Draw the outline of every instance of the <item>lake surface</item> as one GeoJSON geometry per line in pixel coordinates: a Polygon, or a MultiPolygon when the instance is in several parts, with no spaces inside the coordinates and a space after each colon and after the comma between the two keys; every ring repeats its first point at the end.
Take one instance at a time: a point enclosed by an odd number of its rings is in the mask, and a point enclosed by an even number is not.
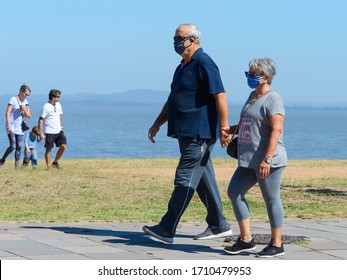
{"type": "MultiPolygon", "coordinates": [[[[62,100],[63,112],[63,124],[68,143],[64,158],[144,158],[179,157],[178,145],[176,140],[166,136],[167,125],[163,125],[156,137],[156,143],[152,144],[147,137],[147,131],[159,113],[163,103],[153,99],[153,104],[143,103],[132,104],[128,102],[122,103],[110,101],[106,98],[98,102],[90,101],[82,101],[62,100]]],[[[291,108],[286,108],[286,116],[284,130],[284,139],[289,159],[347,159],[347,127],[345,123],[347,119],[347,110],[339,109],[291,108]]],[[[30,103],[32,117],[28,122],[30,126],[36,125],[43,102],[30,103]]],[[[4,128],[0,135],[0,154],[2,155],[8,145],[8,141],[4,128]]],[[[230,124],[236,124],[241,107],[236,108],[230,108],[230,124]]],[[[220,147],[218,141],[213,153],[213,157],[228,157],[225,150],[220,147]]],[[[44,158],[44,142],[38,144],[38,158],[44,158]]],[[[2,103],[1,110],[3,126],[5,122],[5,110],[2,103]]],[[[15,155],[11,154],[8,159],[15,155]]],[[[55,154],[56,148],[52,150],[55,154]]]]}

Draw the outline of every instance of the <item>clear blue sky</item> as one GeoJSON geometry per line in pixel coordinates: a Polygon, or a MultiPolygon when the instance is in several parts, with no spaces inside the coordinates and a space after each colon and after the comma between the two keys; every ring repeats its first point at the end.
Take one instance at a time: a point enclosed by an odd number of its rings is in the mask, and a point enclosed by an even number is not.
{"type": "Polygon", "coordinates": [[[202,32],[202,47],[212,57],[219,67],[228,96],[229,102],[243,102],[249,92],[244,75],[249,61],[255,57],[272,57],[277,64],[278,73],[274,80],[272,87],[280,93],[287,104],[318,105],[347,105],[347,23],[346,19],[347,1],[342,0],[316,1],[295,0],[291,1],[240,1],[224,0],[204,1],[200,0],[150,1],[130,0],[126,1],[96,0],[2,0],[0,4],[0,42],[1,48],[0,71],[0,94],[15,94],[23,81],[30,86],[33,94],[47,94],[51,88],[61,89],[64,94],[69,95],[83,92],[106,94],[136,89],[169,90],[173,72],[181,58],[174,52],[172,37],[177,26],[181,23],[195,23],[202,32]]]}

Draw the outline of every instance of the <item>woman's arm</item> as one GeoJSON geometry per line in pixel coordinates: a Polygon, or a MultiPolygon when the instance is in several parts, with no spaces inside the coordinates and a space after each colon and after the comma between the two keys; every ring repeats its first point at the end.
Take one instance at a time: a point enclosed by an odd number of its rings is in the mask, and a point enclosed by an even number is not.
{"type": "MultiPolygon", "coordinates": [[[[278,141],[283,129],[284,120],[284,116],[279,114],[277,114],[269,118],[271,129],[271,131],[269,140],[268,145],[265,152],[264,157],[270,159],[274,156],[278,141]]],[[[271,163],[267,163],[263,159],[260,164],[260,176],[263,180],[264,179],[270,174],[270,171],[271,163]]]]}
{"type": "Polygon", "coordinates": [[[30,118],[31,116],[30,108],[27,106],[23,106],[24,108],[23,109],[24,115],[26,118],[30,118]]]}
{"type": "Polygon", "coordinates": [[[268,158],[272,158],[275,152],[277,146],[278,140],[283,130],[284,119],[283,115],[278,114],[271,117],[270,116],[269,122],[270,120],[271,131],[268,145],[264,156],[268,158]]]}

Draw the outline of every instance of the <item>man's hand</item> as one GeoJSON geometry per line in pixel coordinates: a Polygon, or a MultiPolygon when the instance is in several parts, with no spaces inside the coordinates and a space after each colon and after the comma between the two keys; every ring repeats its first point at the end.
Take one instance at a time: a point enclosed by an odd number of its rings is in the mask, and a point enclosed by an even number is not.
{"type": "Polygon", "coordinates": [[[158,127],[160,126],[154,125],[148,130],[148,136],[149,140],[153,143],[155,143],[154,137],[155,137],[160,128],[158,127]]]}
{"type": "Polygon", "coordinates": [[[226,127],[222,127],[220,133],[220,141],[222,148],[223,148],[227,147],[231,140],[230,133],[229,134],[230,130],[230,127],[228,126],[224,126],[226,127]]]}

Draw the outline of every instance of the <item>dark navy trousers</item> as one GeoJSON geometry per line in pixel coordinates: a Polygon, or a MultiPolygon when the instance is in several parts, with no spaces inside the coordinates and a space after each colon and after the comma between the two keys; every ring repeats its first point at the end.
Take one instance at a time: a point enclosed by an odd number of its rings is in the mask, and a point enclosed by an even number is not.
{"type": "Polygon", "coordinates": [[[201,200],[204,204],[207,210],[206,221],[209,227],[223,229],[228,226],[223,213],[223,209],[217,183],[215,177],[213,166],[210,158],[216,139],[201,139],[198,137],[179,137],[178,139],[181,156],[176,171],[174,185],[174,189],[169,202],[167,212],[160,221],[160,225],[170,232],[174,234],[180,219],[192,198],[196,189],[201,200]]]}

